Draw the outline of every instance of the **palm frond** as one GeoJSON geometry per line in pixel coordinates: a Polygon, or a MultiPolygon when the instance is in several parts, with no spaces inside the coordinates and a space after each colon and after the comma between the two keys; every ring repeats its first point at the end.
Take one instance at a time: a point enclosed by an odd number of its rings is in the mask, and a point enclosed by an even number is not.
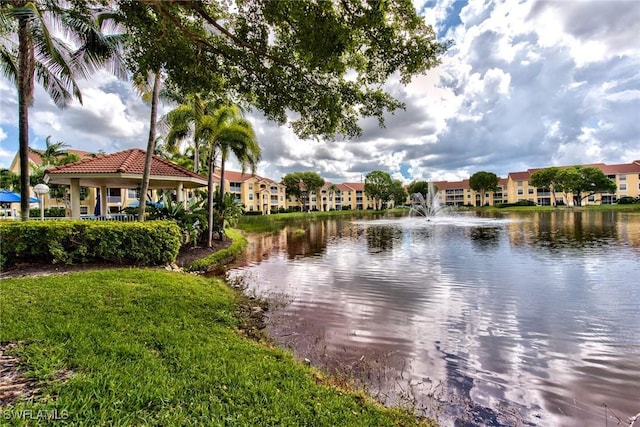
{"type": "Polygon", "coordinates": [[[0,44],[0,71],[4,77],[8,79],[12,84],[17,84],[18,78],[18,66],[16,61],[17,57],[16,53],[8,49],[4,46],[0,44]]]}

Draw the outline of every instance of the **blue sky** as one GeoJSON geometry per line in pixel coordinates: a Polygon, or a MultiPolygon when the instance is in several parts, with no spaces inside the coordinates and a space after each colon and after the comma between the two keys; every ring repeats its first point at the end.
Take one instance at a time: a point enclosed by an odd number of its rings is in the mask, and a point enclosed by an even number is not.
{"type": "MultiPolygon", "coordinates": [[[[440,66],[405,86],[394,80],[387,82],[386,89],[404,102],[408,108],[387,117],[385,129],[379,128],[375,119],[362,119],[363,135],[356,140],[319,142],[299,140],[287,126],[277,126],[255,111],[250,117],[257,131],[264,156],[257,173],[278,180],[288,172],[311,170],[334,182],[357,181],[372,170],[384,170],[407,182],[418,179],[463,179],[480,170],[492,171],[500,175],[533,167],[601,162],[627,163],[640,158],[640,1],[476,1],[470,2],[428,0],[415,2],[416,8],[435,29],[440,38],[451,40],[453,45],[440,66]]],[[[57,109],[39,87],[30,115],[31,145],[39,149],[48,135],[55,141],[63,141],[76,149],[111,152],[134,147],[145,148],[148,128],[149,107],[143,104],[128,84],[102,72],[82,83],[84,106],[74,104],[63,110],[57,109]]],[[[15,89],[5,80],[0,80],[0,167],[7,167],[17,151],[17,109],[15,89]]],[[[172,106],[163,104],[163,110],[168,111],[172,106]]]]}

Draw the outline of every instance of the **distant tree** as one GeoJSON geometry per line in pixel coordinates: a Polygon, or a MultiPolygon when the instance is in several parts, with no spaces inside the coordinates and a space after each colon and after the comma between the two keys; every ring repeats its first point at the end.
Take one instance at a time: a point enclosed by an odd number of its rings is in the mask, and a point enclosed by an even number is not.
{"type": "Polygon", "coordinates": [[[556,167],[550,167],[543,169],[539,170],[533,173],[529,181],[530,185],[540,188],[549,189],[552,195],[553,199],[553,205],[555,206],[557,203],[556,196],[556,192],[559,188],[558,176],[561,170],[560,168],[556,167]]]}
{"type": "Polygon", "coordinates": [[[69,154],[66,148],[70,146],[61,141],[52,143],[50,139],[51,137],[50,135],[46,137],[45,144],[45,149],[41,151],[39,150],[29,149],[30,151],[39,155],[42,161],[42,165],[46,168],[46,167],[59,164],[59,157],[65,156],[69,154]]]}
{"type": "Polygon", "coordinates": [[[77,162],[81,160],[80,156],[74,153],[68,153],[58,158],[58,165],[64,165],[77,162]]]}
{"type": "Polygon", "coordinates": [[[376,170],[369,173],[365,178],[364,191],[367,196],[374,201],[374,206],[376,210],[380,210],[382,204],[388,202],[391,198],[392,179],[389,173],[380,170],[376,170]]]}
{"type": "Polygon", "coordinates": [[[425,181],[415,181],[408,185],[407,190],[409,194],[410,195],[418,193],[422,194],[425,200],[427,199],[427,195],[429,191],[429,182],[425,181]]]}
{"type": "Polygon", "coordinates": [[[284,176],[281,181],[281,182],[286,188],[287,195],[295,197],[302,203],[302,211],[306,205],[308,210],[312,209],[309,203],[311,193],[314,192],[317,194],[320,188],[324,185],[325,181],[319,174],[312,172],[294,172],[284,176]]]}
{"type": "Polygon", "coordinates": [[[606,192],[615,193],[617,189],[615,182],[607,177],[601,170],[595,167],[584,167],[579,165],[560,170],[557,177],[558,183],[564,193],[573,195],[574,206],[581,206],[584,199],[594,194],[606,192]]]}
{"type": "Polygon", "coordinates": [[[403,183],[399,180],[393,180],[390,191],[391,195],[391,199],[393,200],[395,207],[401,206],[405,204],[408,196],[407,192],[404,187],[403,183]]]}
{"type": "Polygon", "coordinates": [[[496,191],[499,180],[498,176],[495,173],[483,171],[480,171],[475,173],[470,177],[469,182],[469,187],[473,190],[481,194],[481,205],[484,206],[485,202],[485,192],[490,191],[496,191]]]}
{"type": "Polygon", "coordinates": [[[12,172],[8,169],[0,169],[0,189],[8,189],[14,191],[20,191],[20,176],[12,172]]]}

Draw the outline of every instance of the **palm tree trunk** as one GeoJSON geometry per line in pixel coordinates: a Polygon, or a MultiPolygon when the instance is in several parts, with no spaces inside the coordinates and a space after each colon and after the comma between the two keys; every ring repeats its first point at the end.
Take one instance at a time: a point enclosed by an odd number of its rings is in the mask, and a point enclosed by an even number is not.
{"type": "Polygon", "coordinates": [[[150,125],[145,162],[141,187],[139,197],[139,210],[138,221],[143,222],[145,218],[146,200],[146,195],[149,189],[150,171],[154,149],[155,147],[156,133],[157,111],[160,90],[161,74],[159,69],[154,74],[154,81],[151,104],[150,125]]]}
{"type": "Polygon", "coordinates": [[[213,205],[213,201],[214,197],[213,193],[214,187],[213,177],[214,167],[214,157],[213,152],[209,158],[208,185],[208,226],[207,243],[207,247],[212,247],[213,241],[214,216],[213,205]]]}
{"type": "Polygon", "coordinates": [[[219,199],[220,223],[220,241],[223,237],[224,227],[224,206],[223,206],[225,191],[225,167],[226,157],[224,153],[222,153],[221,158],[221,165],[220,182],[219,199]]]}
{"type": "Polygon", "coordinates": [[[29,22],[25,19],[20,19],[18,31],[19,47],[18,60],[19,64],[18,69],[18,103],[19,125],[19,144],[21,199],[20,205],[21,209],[21,218],[24,222],[29,219],[29,200],[30,196],[29,175],[29,132],[28,110],[33,98],[35,64],[34,49],[33,42],[29,34],[29,22]]]}

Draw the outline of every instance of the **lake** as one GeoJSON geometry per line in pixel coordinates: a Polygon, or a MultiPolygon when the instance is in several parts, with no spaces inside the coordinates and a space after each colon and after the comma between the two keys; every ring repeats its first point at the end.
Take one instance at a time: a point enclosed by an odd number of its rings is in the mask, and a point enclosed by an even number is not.
{"type": "Polygon", "coordinates": [[[640,212],[576,211],[568,210],[496,214],[450,214],[429,220],[424,217],[379,218],[368,220],[340,218],[293,224],[278,233],[250,236],[247,254],[228,274],[230,280],[240,280],[250,292],[273,302],[268,321],[269,333],[278,344],[291,348],[298,357],[353,381],[386,404],[411,404],[420,414],[436,418],[442,425],[503,425],[582,426],[629,425],[628,418],[640,412],[640,212]]]}

